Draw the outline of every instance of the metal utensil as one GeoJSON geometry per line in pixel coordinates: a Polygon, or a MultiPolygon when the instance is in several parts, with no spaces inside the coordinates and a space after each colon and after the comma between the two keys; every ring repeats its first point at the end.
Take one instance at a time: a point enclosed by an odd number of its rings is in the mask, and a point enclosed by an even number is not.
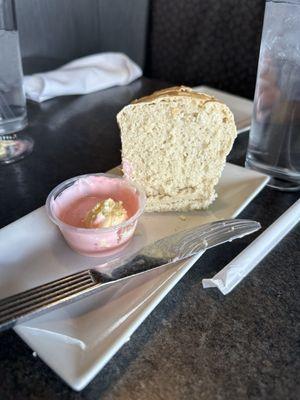
{"type": "Polygon", "coordinates": [[[200,252],[225,242],[233,240],[254,232],[260,228],[260,224],[254,221],[234,219],[214,222],[172,235],[157,241],[147,246],[127,259],[121,266],[116,267],[113,263],[105,266],[99,266],[101,273],[97,268],[85,270],[0,300],[0,331],[11,328],[16,324],[38,316],[44,313],[73,302],[92,294],[115,281],[143,273],[151,269],[161,267],[175,262],[184,260],[200,252]]]}

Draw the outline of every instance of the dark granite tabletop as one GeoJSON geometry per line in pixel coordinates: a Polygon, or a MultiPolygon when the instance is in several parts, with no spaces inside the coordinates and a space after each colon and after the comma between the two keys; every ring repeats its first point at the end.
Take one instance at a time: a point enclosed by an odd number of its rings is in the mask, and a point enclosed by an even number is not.
{"type": "MultiPolygon", "coordinates": [[[[298,224],[281,242],[231,294],[224,296],[216,289],[202,290],[201,279],[212,275],[224,266],[254,239],[253,235],[209,251],[193,267],[167,296],[91,383],[80,393],[74,392],[37,357],[32,357],[32,352],[12,330],[0,334],[0,400],[82,399],[89,400],[104,400],[213,399],[258,399],[283,400],[299,398],[299,308],[300,228],[298,224]]],[[[115,117],[117,112],[132,99],[168,85],[161,82],[141,79],[126,87],[114,88],[90,95],[63,97],[40,104],[28,103],[29,125],[25,132],[34,139],[35,145],[32,155],[16,163],[0,167],[0,227],[7,225],[44,204],[47,195],[52,188],[65,179],[84,173],[105,171],[120,163],[120,140],[115,117]]],[[[257,219],[266,228],[299,198],[299,193],[284,193],[265,188],[242,213],[241,217],[257,219]]],[[[239,136],[229,157],[230,161],[243,165],[248,136],[245,132],[239,136]]]]}

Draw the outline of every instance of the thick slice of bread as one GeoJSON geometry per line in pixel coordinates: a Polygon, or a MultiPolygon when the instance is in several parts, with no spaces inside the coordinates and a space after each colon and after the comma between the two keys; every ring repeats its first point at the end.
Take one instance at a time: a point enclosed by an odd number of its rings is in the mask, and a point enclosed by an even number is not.
{"type": "Polygon", "coordinates": [[[155,92],[151,95],[135,101],[121,110],[117,116],[117,120],[121,130],[123,173],[130,179],[141,185],[145,190],[147,197],[146,211],[181,211],[207,208],[216,197],[214,188],[220,178],[226,159],[237,133],[234,121],[233,115],[227,106],[210,96],[198,93],[189,88],[180,86],[155,92]]]}

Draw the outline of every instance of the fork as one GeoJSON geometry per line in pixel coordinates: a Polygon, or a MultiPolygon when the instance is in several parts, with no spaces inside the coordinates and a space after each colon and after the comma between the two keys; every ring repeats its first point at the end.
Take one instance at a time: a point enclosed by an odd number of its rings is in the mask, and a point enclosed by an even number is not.
{"type": "Polygon", "coordinates": [[[261,226],[257,221],[232,219],[230,220],[218,221],[175,234],[157,241],[133,255],[116,268],[114,264],[96,267],[101,268],[101,272],[95,269],[87,269],[6,298],[0,300],[0,331],[8,329],[19,323],[36,317],[44,313],[74,302],[98,291],[115,281],[138,275],[154,268],[161,268],[167,265],[171,265],[178,261],[186,260],[200,252],[225,242],[234,240],[258,230],[261,226]]]}

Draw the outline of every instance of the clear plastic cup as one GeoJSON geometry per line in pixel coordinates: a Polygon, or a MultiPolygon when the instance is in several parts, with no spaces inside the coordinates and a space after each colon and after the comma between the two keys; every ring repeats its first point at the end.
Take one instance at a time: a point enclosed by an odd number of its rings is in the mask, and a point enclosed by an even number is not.
{"type": "Polygon", "coordinates": [[[19,41],[19,34],[18,34],[14,0],[0,0],[0,165],[14,162],[28,155],[32,151],[33,145],[33,139],[19,131],[23,130],[27,125],[26,99],[23,84],[23,75],[21,55],[19,41]]]}
{"type": "Polygon", "coordinates": [[[88,174],[75,177],[65,181],[52,190],[46,201],[46,209],[48,216],[53,223],[57,225],[66,241],[73,250],[82,255],[96,257],[114,255],[123,249],[128,243],[134,233],[139,218],[144,210],[146,202],[146,198],[142,189],[135,184],[122,177],[110,174],[88,174]],[[115,226],[104,228],[86,228],[70,225],[60,219],[57,205],[58,201],[66,207],[71,204],[71,200],[76,196],[76,200],[87,196],[96,196],[103,198],[113,198],[114,200],[123,201],[124,207],[128,210],[131,206],[131,215],[127,220],[115,226]],[[94,185],[89,187],[89,177],[95,180],[94,185]]]}
{"type": "Polygon", "coordinates": [[[255,93],[253,114],[246,160],[246,166],[270,175],[269,186],[282,190],[291,191],[300,190],[300,137],[299,133],[300,125],[300,0],[266,0],[266,6],[260,52],[255,93]]]}

